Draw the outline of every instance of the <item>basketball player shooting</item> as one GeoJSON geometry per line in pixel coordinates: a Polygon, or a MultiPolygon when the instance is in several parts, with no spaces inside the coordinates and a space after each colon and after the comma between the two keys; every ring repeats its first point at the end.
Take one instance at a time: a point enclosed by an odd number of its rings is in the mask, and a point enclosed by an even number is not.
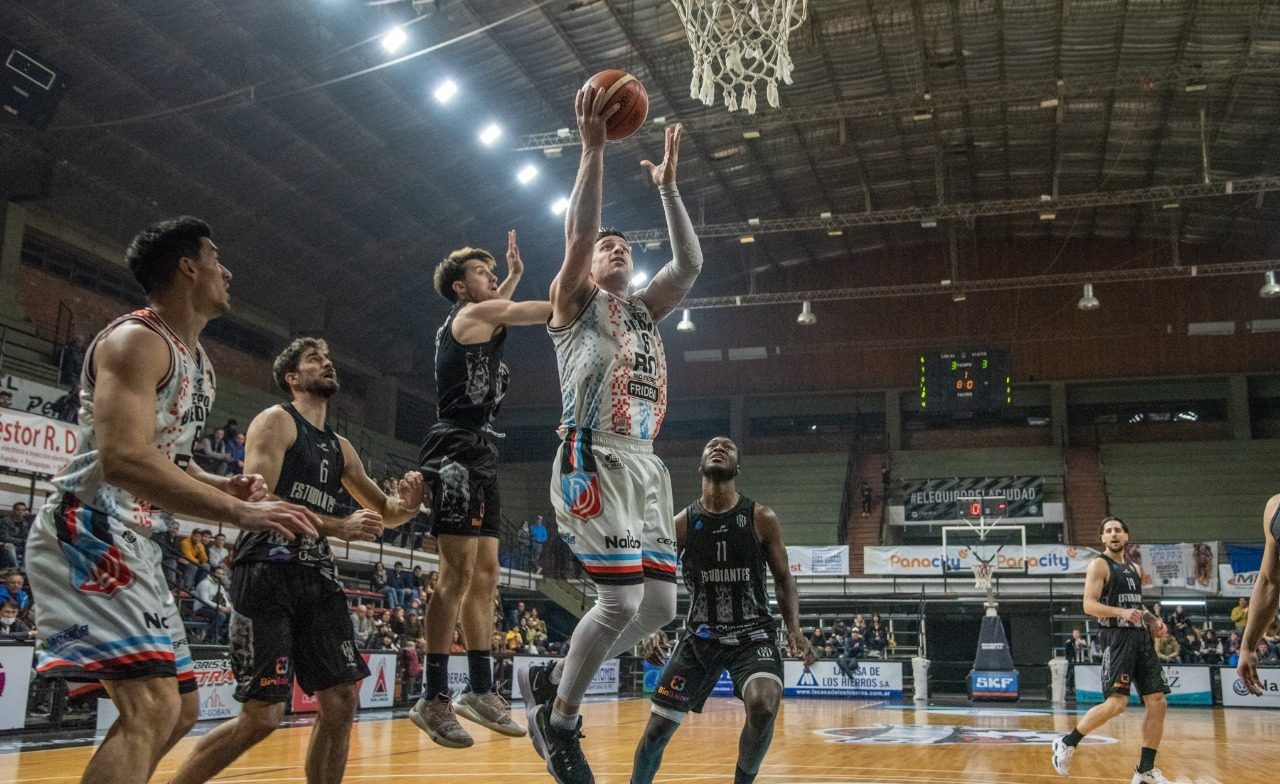
{"type": "Polygon", "coordinates": [[[1280,601],[1280,550],[1277,543],[1280,539],[1280,494],[1270,498],[1265,507],[1263,517],[1263,527],[1265,542],[1263,557],[1249,603],[1249,616],[1240,646],[1237,673],[1241,682],[1252,695],[1259,696],[1264,693],[1264,687],[1258,672],[1258,646],[1263,640],[1264,634],[1274,621],[1280,601]]]}
{"type": "Polygon", "coordinates": [[[1142,605],[1142,569],[1126,557],[1129,529],[1120,518],[1112,516],[1103,520],[1100,532],[1105,552],[1091,562],[1086,573],[1083,608],[1086,613],[1099,619],[1103,657],[1101,672],[1104,700],[1086,713],[1072,732],[1052,743],[1052,764],[1060,775],[1068,775],[1071,759],[1083,737],[1125,712],[1132,687],[1136,686],[1146,708],[1142,734],[1143,738],[1140,760],[1131,779],[1132,784],[1169,784],[1154,762],[1162,735],[1167,705],[1165,695],[1171,691],[1154,648],[1154,639],[1169,633],[1164,622],[1142,605]]]}
{"type": "Polygon", "coordinates": [[[786,625],[791,654],[812,663],[814,656],[810,642],[800,630],[798,596],[775,512],[739,493],[735,481],[741,470],[738,446],[728,438],[716,437],[705,446],[700,463],[702,489],[700,497],[677,515],[674,522],[682,574],[691,598],[685,637],[681,640],[659,678],[646,730],[636,749],[631,784],[651,784],[659,768],[664,749],[690,710],[699,712],[726,668],[731,675],[735,694],[746,706],[746,720],[740,735],[734,784],[752,784],[769,747],[783,691],[782,661],[766,589],[766,563],[773,576],[780,610],[786,625]]]}
{"type": "Polygon", "coordinates": [[[563,403],[559,434],[562,440],[553,469],[551,496],[561,534],[596,585],[598,599],[574,630],[569,654],[558,667],[536,666],[518,671],[524,697],[529,702],[530,737],[558,784],[582,784],[595,781],[579,744],[579,708],[590,682],[603,661],[629,649],[674,617],[676,556],[670,476],[651,446],[662,424],[667,402],[666,360],[657,323],[675,309],[695,282],[702,265],[700,246],[675,185],[681,126],[666,127],[664,158],[660,163],[642,162],[660,193],[674,256],[643,291],[628,293],[633,272],[630,244],[620,232],[600,229],[607,122],[618,108],[609,104],[607,92],[588,85],[577,93],[575,109],[583,146],[580,165],[566,217],[566,250],[563,266],[551,286],[552,319],[547,327],[556,348],[563,403]]]}

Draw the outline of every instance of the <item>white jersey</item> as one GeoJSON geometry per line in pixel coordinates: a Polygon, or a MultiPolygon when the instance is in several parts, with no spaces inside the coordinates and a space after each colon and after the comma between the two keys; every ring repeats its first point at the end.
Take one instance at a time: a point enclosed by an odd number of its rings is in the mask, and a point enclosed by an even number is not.
{"type": "Polygon", "coordinates": [[[154,311],[144,308],[120,317],[105,328],[88,348],[82,376],[79,418],[80,432],[77,452],[60,475],[52,480],[57,490],[48,502],[56,507],[64,496],[74,496],[81,505],[105,514],[141,535],[149,537],[153,531],[165,531],[173,525],[172,514],[134,496],[126,490],[105,482],[94,430],[94,381],[91,358],[100,340],[123,322],[137,322],[151,329],[165,339],[170,351],[170,372],[155,390],[155,433],[151,446],[184,470],[190,460],[194,445],[201,436],[214,397],[215,377],[211,363],[198,343],[193,351],[183,344],[154,311]]]}
{"type": "Polygon", "coordinates": [[[667,367],[662,340],[646,303],[636,295],[623,299],[598,288],[572,323],[559,327],[547,327],[556,349],[562,396],[561,431],[576,429],[604,432],[648,440],[656,437],[664,419],[667,402],[667,367]]]}

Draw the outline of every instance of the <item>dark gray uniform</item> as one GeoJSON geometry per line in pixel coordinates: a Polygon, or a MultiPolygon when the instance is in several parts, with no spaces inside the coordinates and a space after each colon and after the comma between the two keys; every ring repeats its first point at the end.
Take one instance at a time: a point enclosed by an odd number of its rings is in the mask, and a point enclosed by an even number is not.
{"type": "MultiPolygon", "coordinates": [[[[1101,628],[1100,640],[1103,650],[1101,671],[1103,698],[1116,694],[1129,695],[1134,684],[1142,696],[1159,692],[1167,693],[1171,691],[1155,651],[1153,638],[1144,623],[1133,624],[1120,618],[1103,618],[1098,621],[1101,628]]],[[[1099,600],[1107,606],[1126,609],[1143,609],[1140,572],[1128,561],[1118,563],[1106,556],[1100,556],[1108,566],[1109,572],[1099,600]]]]}

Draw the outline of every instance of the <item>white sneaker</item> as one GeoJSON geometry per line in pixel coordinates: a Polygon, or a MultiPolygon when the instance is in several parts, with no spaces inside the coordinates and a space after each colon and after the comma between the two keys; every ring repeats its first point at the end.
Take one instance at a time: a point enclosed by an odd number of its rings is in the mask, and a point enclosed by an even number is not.
{"type": "Polygon", "coordinates": [[[428,734],[431,739],[440,745],[451,748],[464,748],[472,746],[474,741],[456,719],[452,702],[446,694],[435,698],[428,699],[420,698],[410,711],[408,717],[413,724],[428,734]]]}
{"type": "Polygon", "coordinates": [[[523,737],[526,733],[526,729],[512,720],[508,714],[509,706],[501,696],[493,692],[481,695],[471,692],[463,692],[454,702],[454,709],[457,715],[482,725],[491,730],[510,737],[523,737]]]}
{"type": "Polygon", "coordinates": [[[1169,780],[1165,777],[1159,769],[1154,767],[1146,773],[1135,772],[1131,780],[1131,784],[1170,784],[1169,780]]]}
{"type": "MultiPolygon", "coordinates": [[[[1065,776],[1069,775],[1070,762],[1072,757],[1076,750],[1075,747],[1070,746],[1065,743],[1061,737],[1052,741],[1052,764],[1056,772],[1060,775],[1065,776]]],[[[1135,778],[1135,783],[1139,780],[1135,778]]]]}

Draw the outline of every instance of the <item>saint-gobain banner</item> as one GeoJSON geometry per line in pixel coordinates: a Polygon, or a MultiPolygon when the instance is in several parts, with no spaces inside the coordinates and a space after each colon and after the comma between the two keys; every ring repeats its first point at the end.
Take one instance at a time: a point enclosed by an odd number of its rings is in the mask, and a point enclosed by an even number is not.
{"type": "Polygon", "coordinates": [[[1215,593],[1217,589],[1218,542],[1195,542],[1191,543],[1130,545],[1126,553],[1127,559],[1138,564],[1142,567],[1144,588],[1179,588],[1205,593],[1215,593]]]}
{"type": "MultiPolygon", "coordinates": [[[[940,576],[943,572],[944,552],[942,546],[904,546],[864,547],[864,574],[897,576],[940,576]]],[[[1027,573],[1034,576],[1060,576],[1066,574],[1083,574],[1091,560],[1098,555],[1097,551],[1084,547],[1060,544],[1028,545],[1026,549],[1027,573]]],[[[949,560],[948,571],[958,571],[969,568],[977,563],[971,550],[963,549],[949,560]]],[[[1022,568],[1021,553],[1000,552],[997,556],[997,566],[1003,569],[1022,568]]]]}
{"type": "Polygon", "coordinates": [[[796,546],[787,546],[787,550],[791,574],[800,576],[828,575],[849,576],[849,555],[847,546],[810,547],[796,546]]]}
{"type": "Polygon", "coordinates": [[[57,420],[8,408],[0,408],[0,467],[38,474],[57,475],[75,452],[78,441],[78,426],[57,420]]]}
{"type": "MultiPolygon", "coordinates": [[[[1206,666],[1164,665],[1163,669],[1168,683],[1172,691],[1167,697],[1168,703],[1174,705],[1212,705],[1211,668],[1206,666]]],[[[1101,666],[1095,665],[1077,664],[1074,669],[1076,700],[1082,703],[1097,703],[1102,701],[1101,666]]],[[[1135,705],[1141,702],[1136,689],[1131,689],[1129,703],[1135,705]]]]}
{"type": "Polygon", "coordinates": [[[1235,572],[1231,564],[1219,564],[1218,568],[1220,591],[1220,595],[1235,597],[1250,597],[1255,583],[1259,574],[1257,570],[1239,573],[1235,572]]]}
{"type": "Polygon", "coordinates": [[[1238,678],[1235,667],[1219,667],[1223,705],[1231,707],[1280,708],[1280,670],[1265,667],[1258,670],[1263,689],[1263,694],[1259,696],[1251,695],[1238,678]]]}
{"type": "Polygon", "coordinates": [[[238,715],[242,709],[242,704],[234,699],[236,683],[228,657],[215,659],[194,661],[194,672],[198,688],[200,720],[229,718],[238,715]]]}
{"type": "Polygon", "coordinates": [[[787,660],[783,661],[784,675],[784,696],[865,698],[901,698],[903,691],[902,663],[894,661],[860,661],[852,677],[844,675],[834,661],[818,661],[807,667],[799,660],[787,660]]]}
{"type": "Polygon", "coordinates": [[[905,522],[934,521],[949,521],[959,519],[956,503],[962,499],[975,496],[1004,498],[1007,505],[1004,516],[1009,518],[1042,517],[1044,504],[1042,475],[1017,477],[975,477],[908,479],[903,482],[905,522]]]}
{"type": "MultiPolygon", "coordinates": [[[[604,662],[596,673],[588,687],[587,695],[606,694],[618,694],[620,682],[619,669],[619,663],[617,659],[609,659],[604,662]]],[[[533,664],[557,661],[552,657],[517,655],[514,662],[514,672],[517,673],[533,664]]],[[[519,687],[517,685],[513,694],[513,698],[518,696],[519,687]]]]}

